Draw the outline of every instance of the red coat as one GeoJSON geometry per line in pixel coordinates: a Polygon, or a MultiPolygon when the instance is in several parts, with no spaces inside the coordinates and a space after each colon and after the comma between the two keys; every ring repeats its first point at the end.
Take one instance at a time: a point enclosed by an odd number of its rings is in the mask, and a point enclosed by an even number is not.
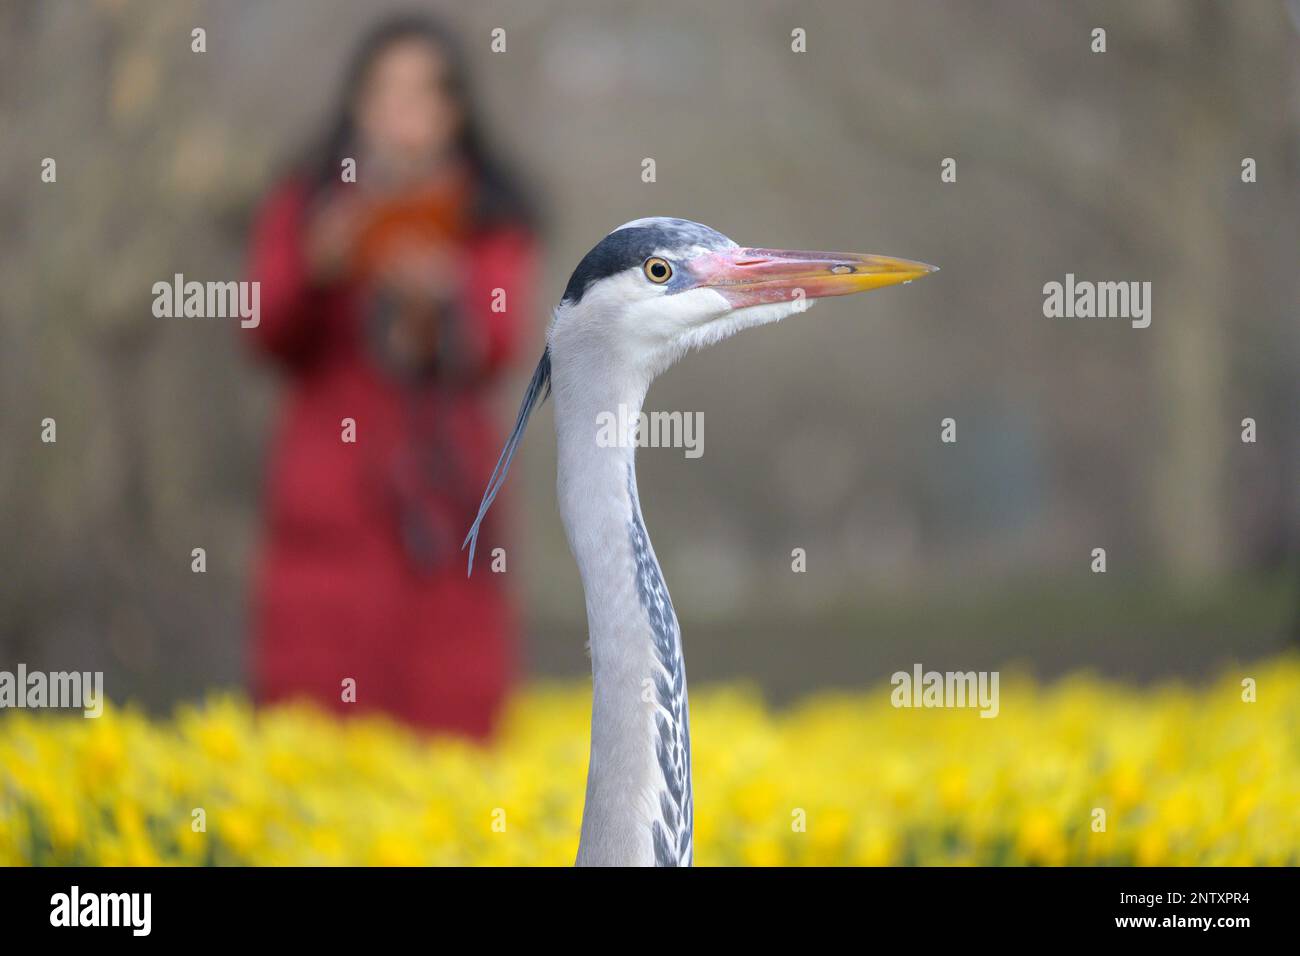
{"type": "Polygon", "coordinates": [[[264,703],[302,695],[336,711],[381,710],[419,727],[488,736],[511,682],[515,661],[515,617],[501,575],[490,572],[491,549],[504,544],[494,529],[481,543],[475,574],[467,580],[465,558],[459,549],[505,435],[487,408],[488,387],[513,358],[525,333],[534,251],[530,237],[521,228],[487,231],[465,242],[457,330],[457,375],[421,385],[401,384],[371,356],[365,291],[356,287],[316,288],[307,279],[302,245],[308,193],[293,181],[273,191],[257,218],[251,250],[251,277],[260,282],[260,325],[238,331],[284,370],[288,388],[270,447],[263,534],[253,596],[253,670],[257,698],[264,703]],[[493,289],[506,289],[507,311],[492,311],[493,289]],[[355,703],[343,703],[343,681],[355,679],[355,703]],[[343,441],[344,419],[355,420],[355,444],[343,441]]]}

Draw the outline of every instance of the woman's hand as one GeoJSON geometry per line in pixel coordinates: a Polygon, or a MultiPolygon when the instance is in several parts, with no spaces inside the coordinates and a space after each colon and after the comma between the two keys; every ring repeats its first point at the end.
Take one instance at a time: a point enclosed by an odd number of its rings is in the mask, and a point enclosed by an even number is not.
{"type": "Polygon", "coordinates": [[[413,238],[396,246],[379,267],[377,277],[380,284],[408,305],[425,307],[442,305],[456,297],[458,276],[456,251],[451,244],[413,238]]]}
{"type": "Polygon", "coordinates": [[[414,239],[396,247],[380,268],[377,277],[380,285],[393,295],[397,302],[397,317],[390,331],[389,346],[393,354],[406,365],[416,368],[426,365],[437,357],[446,310],[457,294],[458,273],[455,250],[449,245],[414,239]]]}
{"type": "Polygon", "coordinates": [[[343,278],[346,274],[357,236],[363,222],[364,203],[358,198],[344,195],[330,199],[313,217],[307,229],[304,246],[309,274],[317,282],[326,283],[343,278]]]}

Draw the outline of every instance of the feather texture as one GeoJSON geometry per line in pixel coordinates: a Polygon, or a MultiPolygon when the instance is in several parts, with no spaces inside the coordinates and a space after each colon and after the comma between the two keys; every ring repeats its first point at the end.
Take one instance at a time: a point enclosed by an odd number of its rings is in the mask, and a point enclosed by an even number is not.
{"type": "Polygon", "coordinates": [[[520,406],[515,423],[489,479],[476,517],[462,545],[462,550],[469,546],[467,576],[471,575],[478,537],[483,521],[505,480],[533,410],[545,401],[550,393],[551,367],[550,351],[546,348],[531,378],[520,406]]]}
{"type": "Polygon", "coordinates": [[[671,599],[642,522],[633,469],[628,465],[628,492],[632,507],[630,535],[636,566],[638,597],[649,621],[656,659],[661,671],[655,675],[654,684],[659,709],[655,716],[655,754],[663,782],[659,800],[660,819],[652,823],[653,848],[656,866],[690,866],[693,849],[693,801],[691,778],[688,706],[680,630],[671,599]]]}

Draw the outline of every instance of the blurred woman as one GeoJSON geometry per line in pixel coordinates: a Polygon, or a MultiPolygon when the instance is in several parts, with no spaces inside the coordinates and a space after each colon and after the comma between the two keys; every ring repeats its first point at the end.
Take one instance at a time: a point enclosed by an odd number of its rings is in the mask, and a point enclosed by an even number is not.
{"type": "Polygon", "coordinates": [[[262,703],[301,696],[338,711],[380,710],[423,728],[487,737],[510,684],[515,654],[515,616],[499,575],[482,566],[468,579],[460,546],[501,443],[488,408],[489,389],[526,339],[534,249],[528,209],[520,191],[485,148],[472,111],[461,54],[450,36],[432,20],[405,18],[384,23],[363,41],[348,72],[337,123],[314,159],[272,190],[257,218],[251,246],[251,277],[261,283],[261,323],[244,333],[284,371],[289,392],[271,445],[263,540],[253,599],[254,679],[262,703]]]}

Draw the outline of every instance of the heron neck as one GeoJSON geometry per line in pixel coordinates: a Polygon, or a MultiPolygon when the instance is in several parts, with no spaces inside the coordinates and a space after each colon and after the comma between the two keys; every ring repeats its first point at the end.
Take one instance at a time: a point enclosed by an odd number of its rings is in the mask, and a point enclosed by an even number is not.
{"type": "Polygon", "coordinates": [[[578,863],[620,865],[689,863],[691,854],[691,803],[688,718],[684,666],[677,620],[642,518],[635,477],[635,446],[625,424],[637,422],[646,390],[638,387],[608,388],[570,388],[561,369],[557,369],[555,388],[558,458],[558,494],[562,520],[584,584],[593,675],[591,752],[578,863]]]}

